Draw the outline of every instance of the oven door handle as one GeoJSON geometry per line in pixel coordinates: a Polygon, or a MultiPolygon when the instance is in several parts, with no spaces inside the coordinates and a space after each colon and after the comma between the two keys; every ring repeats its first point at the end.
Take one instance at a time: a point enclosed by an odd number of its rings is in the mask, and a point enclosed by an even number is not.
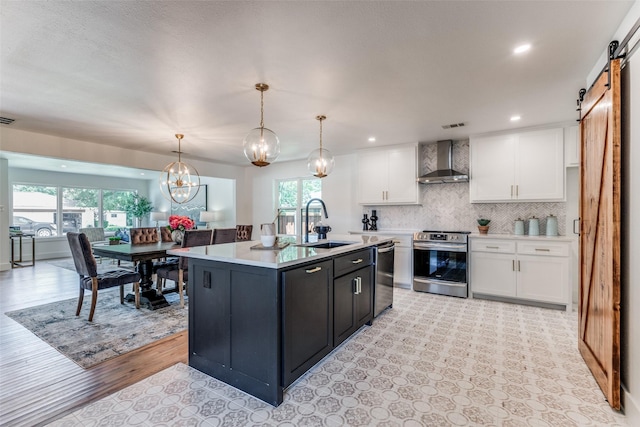
{"type": "Polygon", "coordinates": [[[467,252],[467,244],[440,244],[420,243],[414,242],[413,249],[423,249],[440,250],[444,251],[446,250],[454,252],[467,252]]]}

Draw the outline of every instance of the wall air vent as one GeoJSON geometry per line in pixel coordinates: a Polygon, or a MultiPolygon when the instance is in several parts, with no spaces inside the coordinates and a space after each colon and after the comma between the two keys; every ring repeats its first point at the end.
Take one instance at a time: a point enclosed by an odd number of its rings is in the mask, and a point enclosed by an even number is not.
{"type": "Polygon", "coordinates": [[[7,124],[7,125],[11,124],[16,120],[8,118],[4,117],[0,117],[0,124],[7,124]]]}
{"type": "Polygon", "coordinates": [[[465,123],[463,122],[458,122],[460,123],[455,123],[444,125],[442,125],[442,128],[445,129],[456,128],[465,126],[465,123]]]}

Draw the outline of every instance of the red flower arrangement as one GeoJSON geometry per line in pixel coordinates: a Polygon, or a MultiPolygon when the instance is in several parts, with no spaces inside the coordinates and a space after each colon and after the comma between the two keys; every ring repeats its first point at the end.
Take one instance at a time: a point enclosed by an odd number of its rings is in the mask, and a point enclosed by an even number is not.
{"type": "Polygon", "coordinates": [[[167,227],[172,231],[178,230],[183,231],[193,229],[196,223],[190,218],[186,216],[170,215],[168,221],[169,225],[167,227]]]}

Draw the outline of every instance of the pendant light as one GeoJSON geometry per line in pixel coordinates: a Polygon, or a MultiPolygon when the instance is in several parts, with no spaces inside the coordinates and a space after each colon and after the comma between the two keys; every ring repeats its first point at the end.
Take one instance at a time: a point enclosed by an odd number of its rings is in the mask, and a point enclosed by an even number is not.
{"type": "Polygon", "coordinates": [[[197,170],[193,167],[181,161],[181,141],[185,136],[181,134],[174,135],[178,140],[178,151],[172,151],[178,154],[178,161],[168,164],[161,173],[160,178],[160,186],[163,196],[174,203],[183,204],[192,200],[197,194],[200,188],[200,178],[197,170]]]}
{"type": "Polygon", "coordinates": [[[311,152],[307,160],[307,166],[309,171],[315,176],[319,178],[325,177],[333,171],[335,161],[333,156],[329,150],[323,149],[322,138],[322,121],[326,119],[325,115],[320,115],[315,118],[320,122],[320,144],[319,148],[311,152]]]}
{"type": "Polygon", "coordinates": [[[247,159],[254,165],[260,167],[266,166],[276,160],[280,153],[280,145],[278,136],[274,132],[269,129],[264,127],[263,112],[264,100],[264,92],[268,90],[269,86],[264,83],[256,83],[255,88],[261,93],[260,116],[260,126],[250,131],[244,139],[243,144],[244,153],[247,159]]]}

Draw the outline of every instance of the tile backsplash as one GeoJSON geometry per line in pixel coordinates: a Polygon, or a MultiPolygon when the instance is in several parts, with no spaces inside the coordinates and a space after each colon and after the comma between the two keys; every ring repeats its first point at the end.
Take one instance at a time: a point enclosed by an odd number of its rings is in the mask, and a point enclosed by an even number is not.
{"type": "MultiPolygon", "coordinates": [[[[376,209],[379,218],[377,224],[379,230],[390,229],[421,229],[477,232],[477,218],[487,218],[491,220],[489,234],[504,234],[513,233],[514,221],[519,218],[524,219],[526,232],[528,232],[527,220],[534,216],[540,220],[540,235],[546,234],[546,218],[550,215],[556,216],[558,221],[558,231],[560,235],[566,235],[566,202],[543,202],[469,203],[469,183],[452,183],[450,184],[419,185],[421,206],[365,206],[361,212],[370,214],[372,209],[376,209]]],[[[461,172],[469,172],[469,142],[465,141],[453,141],[453,168],[461,172]]],[[[420,174],[435,170],[436,144],[425,144],[420,147],[419,155],[421,160],[420,174]]]]}

